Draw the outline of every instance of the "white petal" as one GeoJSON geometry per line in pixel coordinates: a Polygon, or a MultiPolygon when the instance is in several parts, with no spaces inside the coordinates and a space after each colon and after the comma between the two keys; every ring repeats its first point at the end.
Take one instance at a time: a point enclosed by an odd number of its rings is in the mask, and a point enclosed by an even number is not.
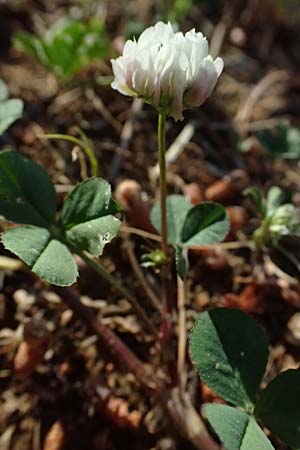
{"type": "Polygon", "coordinates": [[[126,57],[134,55],[138,50],[138,48],[137,43],[131,40],[127,40],[123,48],[123,56],[126,57]]]}
{"type": "Polygon", "coordinates": [[[174,31],[172,26],[169,21],[167,24],[166,24],[162,22],[158,22],[155,26],[155,32],[157,37],[160,41],[162,43],[166,43],[172,39],[174,38],[174,31]]]}
{"type": "Polygon", "coordinates": [[[159,44],[167,42],[174,37],[174,32],[172,27],[170,23],[166,24],[160,21],[153,26],[146,29],[140,36],[138,40],[138,44],[140,48],[143,48],[155,44],[159,44]]]}
{"type": "Polygon", "coordinates": [[[218,57],[217,57],[214,62],[214,64],[216,71],[218,75],[218,77],[220,76],[223,70],[224,66],[224,62],[222,58],[218,57]]]}
{"type": "Polygon", "coordinates": [[[124,72],[122,64],[122,57],[120,57],[114,60],[112,58],[111,62],[114,76],[118,79],[123,78],[124,80],[124,72]]]}
{"type": "Polygon", "coordinates": [[[151,44],[151,43],[155,38],[155,30],[154,26],[147,28],[140,36],[137,43],[140,48],[143,48],[151,44]]]}
{"type": "Polygon", "coordinates": [[[113,72],[115,76],[115,79],[111,85],[112,88],[119,91],[121,93],[125,95],[129,95],[128,92],[128,87],[126,84],[124,72],[120,61],[123,58],[121,57],[116,60],[111,60],[113,72]]]}
{"type": "Polygon", "coordinates": [[[149,51],[145,50],[141,50],[136,59],[135,64],[135,71],[133,75],[133,87],[137,94],[146,98],[151,97],[153,95],[155,79],[155,75],[152,61],[150,55],[149,51]]]}
{"type": "Polygon", "coordinates": [[[185,107],[197,107],[202,105],[205,101],[211,94],[216,84],[219,75],[215,67],[213,59],[209,55],[203,62],[200,68],[197,76],[187,91],[184,97],[185,107]]]}

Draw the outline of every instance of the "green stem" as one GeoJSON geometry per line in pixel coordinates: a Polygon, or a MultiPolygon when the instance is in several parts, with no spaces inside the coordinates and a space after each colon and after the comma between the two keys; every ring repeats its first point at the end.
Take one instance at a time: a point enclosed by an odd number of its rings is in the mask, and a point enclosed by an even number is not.
{"type": "Polygon", "coordinates": [[[166,113],[163,111],[159,111],[158,124],[158,156],[160,172],[160,206],[161,228],[161,248],[165,258],[165,262],[161,269],[162,296],[163,300],[163,315],[160,332],[161,332],[162,355],[163,359],[167,366],[171,385],[176,386],[178,381],[177,378],[176,364],[174,367],[174,357],[171,340],[173,335],[172,324],[172,312],[173,308],[172,287],[170,275],[169,250],[168,245],[167,218],[167,202],[166,167],[166,160],[165,156],[166,150],[166,113]]]}
{"type": "Polygon", "coordinates": [[[267,217],[263,221],[260,227],[255,230],[252,237],[254,243],[258,248],[262,247],[267,244],[270,240],[270,234],[269,230],[271,219],[267,217]]]}
{"type": "Polygon", "coordinates": [[[160,172],[160,205],[161,227],[161,248],[167,260],[168,257],[168,247],[167,224],[167,214],[166,199],[167,195],[166,176],[166,160],[165,156],[166,148],[166,142],[165,138],[166,130],[166,115],[164,111],[160,111],[158,118],[158,156],[160,172]]]}
{"type": "Polygon", "coordinates": [[[87,142],[77,138],[73,136],[62,134],[57,133],[53,134],[49,133],[51,134],[46,134],[38,136],[41,139],[47,139],[62,140],[70,142],[80,146],[85,153],[88,158],[90,163],[91,171],[92,176],[96,177],[99,176],[99,167],[97,159],[91,146],[87,144],[87,142]]]}
{"type": "Polygon", "coordinates": [[[141,318],[148,329],[154,336],[158,337],[158,332],[157,330],[149,319],[148,315],[145,312],[141,307],[133,294],[114,276],[110,273],[98,262],[80,250],[74,247],[73,251],[84,261],[91,267],[105,280],[112,286],[117,290],[129,301],[137,315],[141,318]]]}

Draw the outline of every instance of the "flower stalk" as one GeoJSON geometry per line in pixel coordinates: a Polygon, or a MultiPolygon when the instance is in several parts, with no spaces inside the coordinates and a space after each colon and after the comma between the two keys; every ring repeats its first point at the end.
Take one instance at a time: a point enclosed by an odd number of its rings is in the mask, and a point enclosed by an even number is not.
{"type": "Polygon", "coordinates": [[[165,155],[166,151],[166,111],[162,109],[163,110],[159,110],[158,119],[158,159],[160,171],[160,206],[161,228],[161,247],[165,261],[161,268],[162,297],[163,299],[163,313],[160,333],[161,335],[162,353],[162,357],[167,367],[171,385],[176,386],[178,382],[176,371],[174,364],[174,355],[171,347],[172,331],[172,316],[173,304],[169,257],[167,219],[167,193],[166,170],[166,159],[165,155]]]}
{"type": "Polygon", "coordinates": [[[166,173],[166,160],[165,156],[166,148],[166,115],[165,111],[159,111],[158,120],[158,156],[160,172],[160,205],[161,227],[161,248],[167,262],[168,256],[168,247],[167,224],[167,211],[166,200],[167,196],[166,173]]]}
{"type": "MultiPolygon", "coordinates": [[[[161,247],[165,260],[161,270],[162,284],[163,296],[164,302],[165,320],[169,323],[171,319],[171,315],[173,307],[173,303],[172,296],[170,278],[169,255],[167,222],[167,193],[166,170],[166,112],[163,110],[159,111],[158,120],[158,156],[160,172],[160,206],[161,228],[161,247]]],[[[162,325],[162,329],[164,329],[163,335],[169,335],[169,327],[166,323],[162,325]]]]}

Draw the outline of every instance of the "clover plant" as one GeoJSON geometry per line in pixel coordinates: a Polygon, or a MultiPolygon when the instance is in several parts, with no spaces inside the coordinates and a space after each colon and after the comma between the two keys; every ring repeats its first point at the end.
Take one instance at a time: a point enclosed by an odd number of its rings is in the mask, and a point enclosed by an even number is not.
{"type": "Polygon", "coordinates": [[[2,241],[5,247],[14,253],[30,267],[32,271],[48,282],[60,286],[68,286],[75,282],[78,274],[77,266],[71,253],[80,253],[85,250],[95,256],[100,256],[106,244],[110,242],[116,235],[121,224],[119,216],[120,209],[112,197],[110,185],[104,180],[100,178],[91,178],[77,185],[67,197],[59,214],[56,210],[56,196],[54,187],[46,171],[16,151],[1,151],[0,156],[0,215],[7,221],[18,224],[7,229],[2,236],[2,241]]]}
{"type": "Polygon", "coordinates": [[[283,190],[277,186],[273,186],[268,190],[266,199],[263,198],[262,194],[258,188],[252,187],[245,190],[245,195],[250,195],[262,219],[262,223],[255,231],[253,235],[254,242],[259,246],[263,245],[268,246],[277,245],[282,237],[289,236],[300,236],[300,211],[291,203],[284,203],[285,195],[283,190]]]}
{"type": "Polygon", "coordinates": [[[85,23],[79,20],[71,18],[63,18],[52,25],[43,38],[26,32],[20,32],[15,35],[15,46],[33,56],[48,69],[56,74],[59,78],[66,79],[70,79],[80,70],[92,61],[98,59],[102,59],[107,56],[109,44],[104,25],[97,17],[92,17],[89,21],[85,23]]]}
{"type": "Polygon", "coordinates": [[[282,372],[261,390],[260,386],[265,372],[268,358],[268,342],[264,332],[254,319],[239,310],[224,308],[216,308],[201,314],[192,331],[190,345],[192,359],[202,380],[218,395],[226,401],[229,405],[215,403],[204,405],[204,412],[226,450],[269,450],[274,448],[262,430],[259,425],[264,426],[293,448],[300,448],[300,405],[298,400],[300,393],[300,369],[292,369],[282,372]]]}

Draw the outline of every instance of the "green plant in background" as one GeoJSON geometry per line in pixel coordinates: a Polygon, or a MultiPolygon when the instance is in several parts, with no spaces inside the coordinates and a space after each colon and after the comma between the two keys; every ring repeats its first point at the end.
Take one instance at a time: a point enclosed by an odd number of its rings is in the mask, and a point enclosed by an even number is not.
{"type": "Polygon", "coordinates": [[[169,11],[168,16],[168,20],[179,23],[184,20],[188,13],[193,3],[193,0],[175,0],[172,4],[171,10],[169,11]]]}
{"type": "Polygon", "coordinates": [[[300,212],[292,203],[284,203],[285,195],[283,190],[276,186],[272,186],[267,193],[266,199],[264,199],[259,189],[255,187],[250,188],[245,190],[245,195],[250,195],[262,218],[262,224],[255,231],[252,238],[258,247],[265,246],[277,246],[281,238],[288,236],[300,236],[300,212]]]}
{"type": "Polygon", "coordinates": [[[300,273],[300,210],[291,203],[285,203],[285,192],[277,186],[274,186],[269,189],[265,199],[257,187],[252,187],[246,190],[245,194],[251,197],[261,217],[261,225],[253,232],[253,240],[257,248],[263,250],[280,270],[295,278],[299,277],[300,273]]]}
{"type": "Polygon", "coordinates": [[[100,256],[106,244],[110,242],[116,235],[121,224],[120,220],[116,215],[120,214],[120,209],[111,196],[111,190],[109,184],[101,178],[91,178],[77,185],[66,199],[57,220],[56,215],[56,196],[54,187],[47,173],[39,166],[15,151],[1,151],[0,156],[0,209],[2,218],[19,225],[7,229],[2,236],[2,241],[5,247],[14,253],[30,267],[32,271],[48,282],[60,286],[68,286],[75,282],[78,274],[76,264],[71,254],[76,253],[82,255],[82,251],[86,251],[94,256],[100,256]]]}
{"type": "Polygon", "coordinates": [[[300,158],[300,129],[293,127],[287,122],[282,122],[273,129],[269,130],[262,130],[256,133],[256,137],[266,150],[267,150],[275,157],[280,157],[286,159],[296,159],[300,158]]]}
{"type": "Polygon", "coordinates": [[[109,43],[104,24],[97,17],[93,17],[86,23],[70,18],[62,18],[49,29],[44,37],[39,37],[33,34],[24,32],[20,32],[15,35],[15,46],[33,56],[48,69],[55,73],[59,78],[68,79],[72,78],[76,73],[92,61],[102,59],[106,57],[108,53],[109,43]]]}
{"type": "Polygon", "coordinates": [[[22,100],[18,99],[9,99],[9,93],[6,85],[0,78],[0,136],[17,120],[22,117],[23,113],[23,104],[22,100]]]}
{"type": "Polygon", "coordinates": [[[221,7],[223,2],[222,0],[179,0],[171,1],[161,0],[157,0],[157,9],[159,18],[173,22],[179,24],[184,21],[188,14],[193,4],[202,4],[206,6],[211,10],[217,9],[221,7]]]}
{"type": "Polygon", "coordinates": [[[270,382],[264,390],[258,391],[265,371],[268,357],[268,344],[266,336],[255,320],[239,310],[223,308],[217,308],[201,314],[192,331],[190,346],[192,358],[202,380],[217,394],[233,406],[218,404],[210,404],[204,405],[204,411],[209,421],[227,450],[270,450],[274,448],[259,426],[258,422],[263,425],[293,448],[300,448],[300,406],[299,402],[300,388],[300,369],[284,371],[270,382]]]}
{"type": "Polygon", "coordinates": [[[130,18],[132,19],[128,19],[126,23],[126,28],[125,32],[127,40],[128,39],[137,39],[143,31],[145,27],[145,25],[142,21],[137,18],[130,18]]]}
{"type": "Polygon", "coordinates": [[[278,5],[280,12],[280,14],[286,15],[287,19],[295,23],[300,20],[300,7],[299,0],[276,0],[276,4],[278,5]]]}

